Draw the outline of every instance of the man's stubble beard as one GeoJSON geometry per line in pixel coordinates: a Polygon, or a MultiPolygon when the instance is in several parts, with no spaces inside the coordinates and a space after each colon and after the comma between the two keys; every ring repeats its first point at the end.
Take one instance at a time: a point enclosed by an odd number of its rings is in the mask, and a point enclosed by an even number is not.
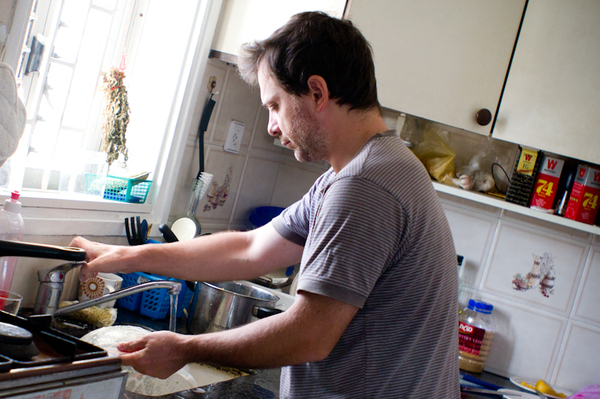
{"type": "Polygon", "coordinates": [[[294,101],[294,112],[292,117],[290,139],[295,144],[294,152],[295,158],[301,162],[317,162],[326,159],[328,146],[325,133],[321,128],[316,120],[314,120],[300,101],[294,101]]]}

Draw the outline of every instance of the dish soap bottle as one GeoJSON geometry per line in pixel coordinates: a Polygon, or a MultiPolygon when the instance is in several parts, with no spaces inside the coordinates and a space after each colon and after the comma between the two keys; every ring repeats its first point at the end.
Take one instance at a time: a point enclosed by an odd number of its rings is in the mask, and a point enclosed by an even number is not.
{"type": "MultiPolygon", "coordinates": [[[[16,241],[22,241],[24,234],[24,225],[22,217],[20,213],[21,207],[21,203],[18,201],[20,194],[17,190],[11,193],[11,198],[5,201],[3,209],[0,209],[0,239],[16,241]]],[[[0,257],[0,289],[9,291],[11,286],[17,262],[17,257],[10,256],[8,257],[0,257]]]]}
{"type": "Polygon", "coordinates": [[[463,370],[478,373],[483,371],[492,343],[496,327],[495,321],[492,315],[493,305],[478,300],[470,299],[468,305],[459,315],[459,368],[463,370]]]}

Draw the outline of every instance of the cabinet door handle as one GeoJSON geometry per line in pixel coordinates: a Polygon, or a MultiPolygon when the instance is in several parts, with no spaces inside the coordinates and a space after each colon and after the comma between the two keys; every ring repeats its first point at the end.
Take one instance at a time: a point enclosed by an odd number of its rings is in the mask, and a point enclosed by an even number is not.
{"type": "Polygon", "coordinates": [[[488,125],[491,121],[492,119],[492,115],[490,111],[490,110],[483,108],[478,111],[476,115],[476,120],[479,125],[484,126],[488,125]]]}

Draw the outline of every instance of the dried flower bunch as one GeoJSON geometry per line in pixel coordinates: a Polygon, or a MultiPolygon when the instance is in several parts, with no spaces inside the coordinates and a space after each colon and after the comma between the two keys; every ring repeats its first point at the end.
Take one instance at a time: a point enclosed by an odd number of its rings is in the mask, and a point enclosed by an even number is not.
{"type": "Polygon", "coordinates": [[[103,134],[102,146],[102,150],[107,153],[107,161],[109,166],[118,158],[119,154],[123,155],[126,162],[128,158],[128,151],[126,147],[126,131],[129,120],[129,107],[127,97],[127,91],[123,83],[124,73],[113,66],[104,78],[100,88],[106,94],[106,101],[103,113],[102,136],[103,134]]]}

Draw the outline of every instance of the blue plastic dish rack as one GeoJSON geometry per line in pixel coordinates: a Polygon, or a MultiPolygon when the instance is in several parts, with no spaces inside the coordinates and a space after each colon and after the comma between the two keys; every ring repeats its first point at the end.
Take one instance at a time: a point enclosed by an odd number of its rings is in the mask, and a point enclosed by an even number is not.
{"type": "MultiPolygon", "coordinates": [[[[137,311],[141,314],[157,320],[165,318],[170,312],[170,297],[167,289],[161,288],[141,292],[118,299],[117,306],[133,311],[137,311]]],[[[177,317],[185,317],[184,309],[187,310],[193,296],[194,292],[189,289],[183,280],[140,272],[135,273],[125,274],[120,275],[123,279],[122,288],[133,286],[146,282],[164,280],[182,282],[182,287],[178,299],[177,317]]]]}

